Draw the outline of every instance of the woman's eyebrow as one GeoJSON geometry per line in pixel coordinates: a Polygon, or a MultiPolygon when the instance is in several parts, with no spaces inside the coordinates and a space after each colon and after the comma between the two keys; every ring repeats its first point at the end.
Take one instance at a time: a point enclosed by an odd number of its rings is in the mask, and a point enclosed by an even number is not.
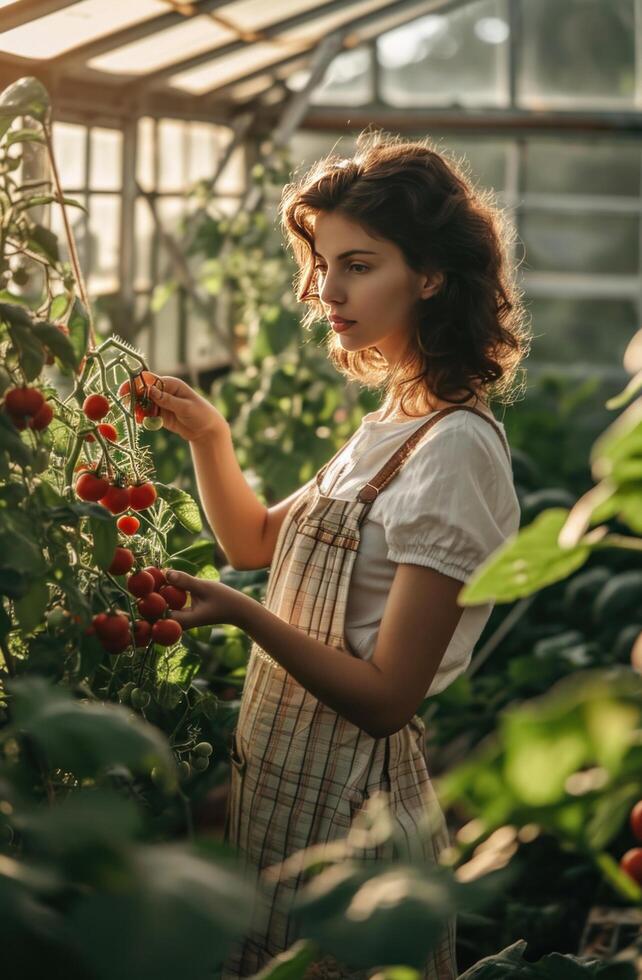
{"type": "MultiPolygon", "coordinates": [[[[337,256],[337,260],[340,260],[355,254],[379,254],[375,251],[358,249],[352,249],[342,253],[337,256]]],[[[322,259],[325,258],[318,252],[314,252],[315,256],[322,259]]]]}

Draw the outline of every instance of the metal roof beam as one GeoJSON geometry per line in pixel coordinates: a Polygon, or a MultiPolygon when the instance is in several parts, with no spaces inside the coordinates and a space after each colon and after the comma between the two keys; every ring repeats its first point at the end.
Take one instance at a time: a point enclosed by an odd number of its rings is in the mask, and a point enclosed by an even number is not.
{"type": "MultiPolygon", "coordinates": [[[[219,59],[249,46],[244,41],[234,41],[179,61],[143,76],[145,88],[150,87],[171,76],[219,59]]],[[[311,9],[289,17],[268,26],[256,33],[267,41],[278,37],[280,33],[309,22],[314,28],[314,22],[321,15],[331,13],[336,10],[344,10],[355,4],[359,0],[330,0],[311,9]]],[[[407,5],[409,0],[394,0],[380,9],[387,11],[407,5]]],[[[338,26],[336,30],[350,28],[363,21],[363,17],[338,26]]],[[[303,45],[297,53],[299,56],[307,50],[312,50],[318,41],[317,39],[307,48],[303,45]]],[[[435,0],[427,5],[431,8],[443,5],[444,0],[435,0]]],[[[275,65],[268,65],[264,70],[270,70],[275,65]]]]}
{"type": "MultiPolygon", "coordinates": [[[[92,58],[139,40],[184,22],[189,18],[177,11],[173,11],[135,24],[124,28],[76,47],[48,63],[67,67],[85,63],[92,58]]],[[[230,0],[203,0],[195,8],[193,16],[202,16],[212,12],[218,8],[229,4],[230,0]]]]}
{"type": "MultiPolygon", "coordinates": [[[[443,130],[479,133],[484,136],[501,135],[511,137],[551,132],[556,135],[577,133],[598,134],[614,134],[639,139],[642,134],[642,114],[636,111],[510,110],[475,110],[428,107],[404,109],[379,104],[349,108],[350,129],[357,131],[371,124],[373,119],[384,129],[402,132],[425,132],[429,130],[443,130]]],[[[346,131],[346,112],[345,107],[311,106],[301,124],[301,130],[346,131]]],[[[263,122],[273,125],[277,117],[275,113],[266,108],[263,122]]]]}
{"type": "Polygon", "coordinates": [[[29,23],[79,2],[79,0],[32,0],[28,2],[23,1],[16,2],[0,11],[0,32],[5,32],[29,23]]]}
{"type": "MultiPolygon", "coordinates": [[[[208,99],[215,93],[223,92],[240,81],[245,81],[260,74],[272,72],[288,63],[312,52],[313,47],[291,54],[252,73],[243,75],[242,79],[238,79],[213,88],[202,94],[199,98],[208,99]]],[[[408,0],[396,0],[376,10],[363,15],[342,26],[345,36],[349,38],[351,32],[356,27],[363,27],[383,17],[387,17],[396,9],[402,10],[406,6],[410,5],[408,0]]],[[[395,24],[395,29],[429,13],[446,12],[470,4],[474,0],[433,0],[425,5],[425,9],[419,14],[416,9],[416,4],[412,4],[413,12],[407,17],[395,24]]],[[[211,52],[208,60],[212,60],[211,55],[216,52],[211,52]]],[[[317,8],[316,14],[323,8],[317,8]]],[[[176,73],[174,68],[170,74],[176,73]]]]}

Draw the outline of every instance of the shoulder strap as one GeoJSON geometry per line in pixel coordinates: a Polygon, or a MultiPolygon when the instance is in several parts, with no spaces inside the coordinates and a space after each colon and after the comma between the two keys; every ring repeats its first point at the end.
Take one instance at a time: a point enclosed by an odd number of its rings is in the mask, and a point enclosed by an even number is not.
{"type": "Polygon", "coordinates": [[[406,462],[425,433],[444,417],[456,411],[465,411],[472,412],[487,421],[499,436],[508,459],[510,463],[510,450],[503,434],[494,420],[484,413],[470,406],[448,406],[429,419],[410,436],[378,472],[375,477],[360,490],[357,499],[362,502],[372,502],[378,494],[394,477],[406,462]]]}

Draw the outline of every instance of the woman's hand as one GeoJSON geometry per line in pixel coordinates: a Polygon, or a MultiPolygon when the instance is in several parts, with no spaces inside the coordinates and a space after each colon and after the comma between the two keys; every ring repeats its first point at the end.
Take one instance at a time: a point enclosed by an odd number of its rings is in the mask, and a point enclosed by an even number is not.
{"type": "Polygon", "coordinates": [[[191,605],[179,610],[171,610],[171,618],[176,620],[185,629],[206,625],[227,624],[240,626],[242,618],[241,612],[244,600],[249,601],[247,596],[219,582],[198,578],[177,570],[169,570],[165,573],[168,583],[184,590],[191,596],[191,605]]]}
{"type": "Polygon", "coordinates": [[[169,376],[161,376],[163,390],[156,386],[150,387],[150,397],[159,407],[164,426],[170,431],[176,433],[189,442],[194,442],[210,436],[229,431],[228,423],[217,409],[180,379],[169,376]]]}

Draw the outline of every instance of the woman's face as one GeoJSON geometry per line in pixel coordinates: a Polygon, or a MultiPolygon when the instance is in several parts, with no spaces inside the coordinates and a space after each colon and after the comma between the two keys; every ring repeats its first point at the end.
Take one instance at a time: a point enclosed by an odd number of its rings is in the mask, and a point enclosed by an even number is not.
{"type": "Polygon", "coordinates": [[[389,364],[394,364],[404,351],[415,328],[418,303],[438,290],[442,281],[442,276],[418,273],[409,267],[400,248],[391,241],[372,237],[360,224],[337,212],[323,212],[316,217],[314,224],[315,257],[318,293],[329,321],[337,317],[350,322],[344,330],[341,323],[335,324],[342,347],[353,352],[375,346],[389,364]]]}

